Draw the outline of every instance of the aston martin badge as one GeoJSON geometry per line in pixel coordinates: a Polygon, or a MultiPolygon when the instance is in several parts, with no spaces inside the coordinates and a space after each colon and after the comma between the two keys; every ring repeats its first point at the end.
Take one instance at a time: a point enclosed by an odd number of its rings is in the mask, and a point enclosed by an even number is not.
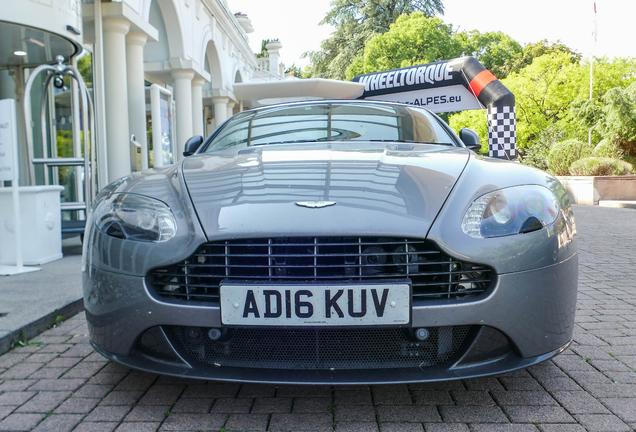
{"type": "Polygon", "coordinates": [[[332,201],[304,201],[302,202],[296,202],[295,204],[302,207],[313,208],[322,208],[335,205],[338,202],[332,201]]]}

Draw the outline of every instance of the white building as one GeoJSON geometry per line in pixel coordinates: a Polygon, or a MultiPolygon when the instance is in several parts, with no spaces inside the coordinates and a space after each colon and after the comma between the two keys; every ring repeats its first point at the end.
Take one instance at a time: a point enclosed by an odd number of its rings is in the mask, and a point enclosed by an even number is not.
{"type": "MultiPolygon", "coordinates": [[[[20,186],[63,185],[61,200],[63,232],[81,232],[87,201],[106,184],[137,170],[176,162],[181,158],[185,142],[192,136],[209,134],[234,113],[253,106],[293,99],[352,98],[362,94],[360,84],[321,80],[282,81],[284,67],[278,62],[281,43],[275,40],[268,44],[269,58],[257,58],[248,45],[248,33],[254,31],[248,16],[233,10],[227,0],[0,0],[0,99],[15,99],[17,103],[20,186]],[[39,65],[55,65],[58,55],[64,56],[65,65],[79,67],[94,105],[94,133],[82,132],[90,122],[80,110],[81,90],[69,76],[55,85],[46,85],[48,72],[33,73],[39,65]],[[91,173],[92,190],[82,183],[85,170],[91,173]],[[95,142],[84,152],[83,140],[87,135],[95,142]],[[31,75],[31,92],[24,94],[31,75]],[[87,151],[88,160],[85,165],[81,160],[87,151]]],[[[3,187],[10,184],[0,181],[0,208],[2,203],[3,187]]],[[[0,237],[11,236],[1,227],[7,224],[0,223],[0,237]]],[[[0,262],[7,261],[0,246],[0,262]]],[[[0,209],[0,219],[10,217],[0,209]]]]}

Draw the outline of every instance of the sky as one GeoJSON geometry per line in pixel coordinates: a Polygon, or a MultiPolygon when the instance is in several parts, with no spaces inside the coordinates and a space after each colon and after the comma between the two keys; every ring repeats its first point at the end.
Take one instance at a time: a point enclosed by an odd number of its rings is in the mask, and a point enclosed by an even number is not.
{"type": "MultiPolygon", "coordinates": [[[[559,39],[568,46],[587,57],[594,47],[594,56],[623,57],[636,57],[635,28],[636,0],[547,0],[444,0],[445,14],[441,17],[446,24],[452,24],[455,30],[468,31],[476,29],[481,32],[502,31],[523,44],[546,39],[553,42],[559,39]],[[593,43],[594,17],[594,2],[597,10],[597,40],[595,48],[593,43]]],[[[300,58],[305,51],[319,50],[321,41],[329,37],[334,28],[319,23],[330,9],[329,0],[278,0],[271,2],[263,0],[226,0],[231,11],[247,13],[255,30],[248,35],[253,52],[260,52],[261,40],[278,38],[284,47],[280,51],[281,61],[288,67],[293,63],[303,68],[309,60],[300,58]]]]}

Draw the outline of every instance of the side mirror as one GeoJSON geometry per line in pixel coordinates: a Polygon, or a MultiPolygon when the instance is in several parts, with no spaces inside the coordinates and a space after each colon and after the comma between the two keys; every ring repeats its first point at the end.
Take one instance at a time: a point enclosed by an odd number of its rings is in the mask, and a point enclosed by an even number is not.
{"type": "Polygon", "coordinates": [[[195,153],[199,147],[200,147],[203,142],[203,137],[201,136],[194,136],[187,140],[185,144],[184,149],[183,156],[189,156],[195,153]]]}
{"type": "Polygon", "coordinates": [[[466,128],[462,128],[459,132],[459,136],[461,140],[468,149],[478,152],[481,148],[480,139],[479,135],[474,131],[470,129],[466,128]]]}

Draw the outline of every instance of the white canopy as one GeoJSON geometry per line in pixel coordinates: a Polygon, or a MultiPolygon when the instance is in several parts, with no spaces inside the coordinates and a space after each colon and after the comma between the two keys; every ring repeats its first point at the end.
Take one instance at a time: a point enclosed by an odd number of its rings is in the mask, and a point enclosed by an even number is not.
{"type": "Polygon", "coordinates": [[[244,100],[244,105],[252,107],[295,101],[325,99],[354,99],[360,97],[364,91],[366,85],[362,83],[316,78],[308,79],[288,78],[284,80],[276,81],[233,83],[234,93],[238,100],[244,100]]]}

